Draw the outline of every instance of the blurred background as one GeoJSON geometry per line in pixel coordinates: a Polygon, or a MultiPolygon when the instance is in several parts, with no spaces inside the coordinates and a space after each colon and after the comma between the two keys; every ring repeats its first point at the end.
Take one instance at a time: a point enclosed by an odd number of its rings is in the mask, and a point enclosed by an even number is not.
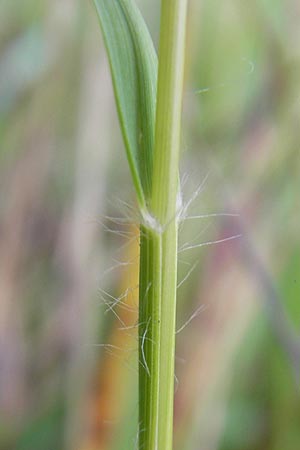
{"type": "MultiPolygon", "coordinates": [[[[135,450],[137,439],[137,349],[138,246],[137,209],[117,120],[105,51],[92,1],[60,0],[0,0],[0,450],[135,450]]],[[[300,443],[300,396],[299,392],[300,346],[300,240],[299,235],[300,143],[300,3],[296,0],[226,0],[190,0],[181,172],[183,197],[188,211],[182,226],[180,235],[174,448],[180,450],[298,450],[300,443]],[[222,244],[198,245],[225,239],[222,244]],[[241,238],[225,240],[241,233],[241,238]]],[[[142,0],[138,1],[156,44],[158,40],[159,1],[142,0]]]]}

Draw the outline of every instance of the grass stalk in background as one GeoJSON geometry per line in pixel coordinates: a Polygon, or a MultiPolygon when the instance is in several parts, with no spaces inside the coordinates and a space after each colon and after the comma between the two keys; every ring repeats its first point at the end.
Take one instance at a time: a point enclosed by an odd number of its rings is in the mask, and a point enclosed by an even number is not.
{"type": "Polygon", "coordinates": [[[175,329],[177,269],[178,197],[178,177],[184,60],[187,0],[161,0],[161,23],[159,53],[158,83],[156,88],[156,57],[152,42],[144,22],[133,0],[95,0],[109,58],[120,122],[141,214],[140,241],[139,339],[139,450],[172,450],[173,420],[175,329]]]}

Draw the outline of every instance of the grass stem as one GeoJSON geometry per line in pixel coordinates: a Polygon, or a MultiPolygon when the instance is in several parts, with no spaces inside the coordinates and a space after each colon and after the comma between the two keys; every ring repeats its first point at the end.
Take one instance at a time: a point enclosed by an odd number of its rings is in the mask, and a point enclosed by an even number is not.
{"type": "Polygon", "coordinates": [[[155,141],[153,161],[152,193],[149,206],[153,222],[152,226],[141,226],[140,278],[140,367],[139,374],[140,418],[139,445],[140,450],[172,450],[173,420],[174,373],[177,266],[178,204],[178,174],[183,84],[186,25],[187,0],[162,0],[161,9],[161,22],[156,120],[155,141]]]}

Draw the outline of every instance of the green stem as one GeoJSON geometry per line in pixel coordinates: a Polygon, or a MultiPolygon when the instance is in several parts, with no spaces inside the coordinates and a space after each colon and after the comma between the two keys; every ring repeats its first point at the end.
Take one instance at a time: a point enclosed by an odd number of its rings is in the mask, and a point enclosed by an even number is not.
{"type": "Polygon", "coordinates": [[[141,229],[140,282],[140,320],[139,335],[140,343],[139,394],[140,398],[139,407],[139,450],[172,450],[173,420],[175,329],[177,272],[177,239],[178,225],[177,216],[178,174],[184,65],[187,0],[162,0],[157,104],[156,119],[155,144],[153,166],[152,193],[149,206],[151,215],[141,229]]]}

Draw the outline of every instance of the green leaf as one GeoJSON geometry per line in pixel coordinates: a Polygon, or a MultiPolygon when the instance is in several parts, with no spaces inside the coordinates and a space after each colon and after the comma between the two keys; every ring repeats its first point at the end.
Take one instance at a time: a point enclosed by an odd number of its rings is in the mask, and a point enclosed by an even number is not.
{"type": "Polygon", "coordinates": [[[109,59],[118,113],[129,164],[133,179],[140,207],[145,208],[149,201],[152,185],[152,167],[155,125],[156,96],[157,84],[157,56],[149,32],[137,7],[133,0],[94,0],[98,14],[109,59]]]}

